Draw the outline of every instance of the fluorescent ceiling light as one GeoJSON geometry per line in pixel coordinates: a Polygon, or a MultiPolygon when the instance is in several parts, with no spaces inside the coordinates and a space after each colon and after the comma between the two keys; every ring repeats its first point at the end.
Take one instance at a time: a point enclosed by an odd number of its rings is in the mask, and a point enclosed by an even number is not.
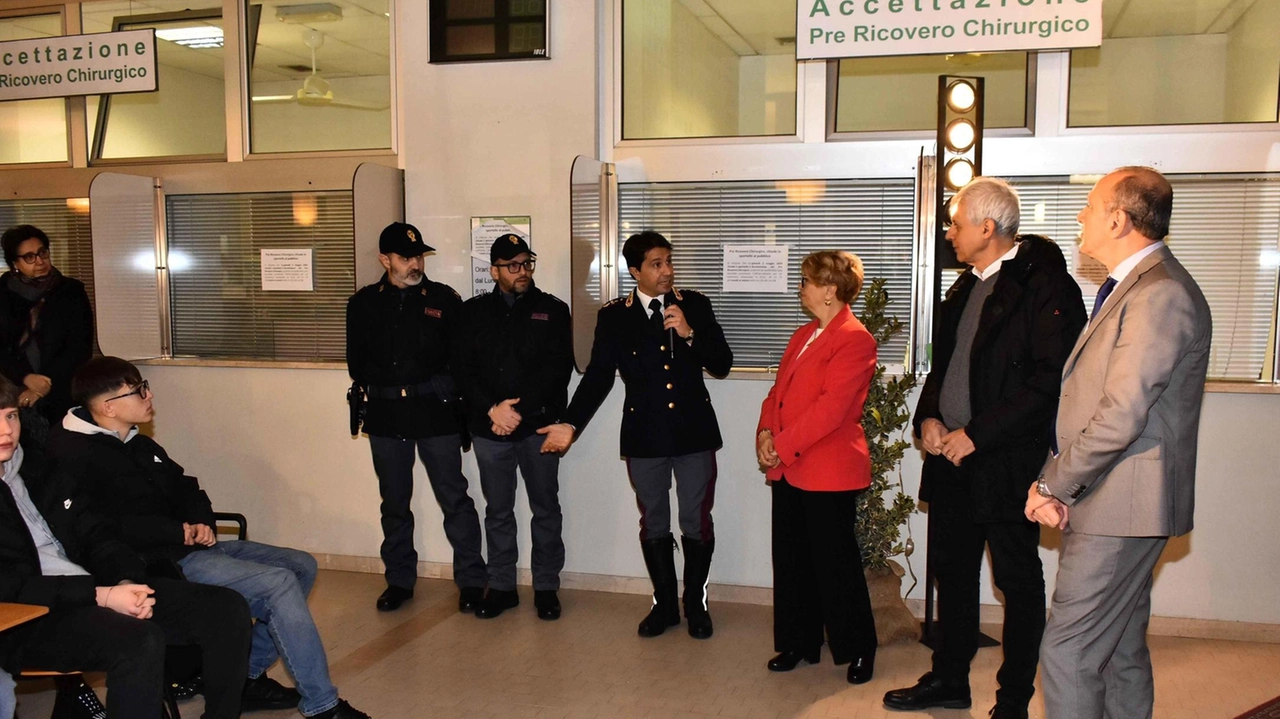
{"type": "Polygon", "coordinates": [[[282,22],[300,24],[306,24],[318,22],[329,22],[341,20],[343,16],[342,8],[332,3],[310,3],[306,4],[286,5],[276,6],[276,18],[282,22]]]}
{"type": "Polygon", "coordinates": [[[162,28],[155,30],[158,38],[187,47],[196,48],[215,48],[222,47],[224,43],[224,37],[222,28],[207,25],[173,28],[162,28]]]}

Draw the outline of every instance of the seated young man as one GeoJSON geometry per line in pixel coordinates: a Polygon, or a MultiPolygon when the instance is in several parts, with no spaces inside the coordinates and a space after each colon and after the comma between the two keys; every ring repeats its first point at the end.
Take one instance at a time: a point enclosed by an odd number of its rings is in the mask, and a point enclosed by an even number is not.
{"type": "Polygon", "coordinates": [[[152,394],[135,365],[115,357],[95,357],[78,370],[71,383],[72,398],[77,404],[51,433],[46,450],[59,469],[78,478],[80,489],[93,499],[95,509],[116,522],[122,537],[152,565],[174,562],[188,580],[233,589],[246,598],[256,621],[244,698],[245,710],[296,707],[304,716],[340,719],[368,718],[341,699],[331,681],[324,647],[306,602],[318,571],[315,559],[305,552],[247,541],[217,542],[210,498],[152,438],[138,433],[137,426],[153,419],[152,394]],[[286,688],[264,673],[282,655],[298,689],[286,688]]]}
{"type": "Polygon", "coordinates": [[[0,633],[0,668],[10,673],[27,670],[107,672],[107,708],[111,718],[160,717],[162,706],[165,644],[200,644],[205,668],[206,718],[229,719],[240,716],[240,703],[250,644],[251,622],[247,602],[232,590],[161,578],[141,584],[146,569],[139,555],[113,536],[109,524],[85,510],[85,501],[73,491],[75,482],[61,475],[48,475],[38,453],[26,458],[20,445],[19,388],[0,377],[0,460],[3,464],[3,480],[0,484],[0,601],[48,606],[50,613],[0,633]]]}

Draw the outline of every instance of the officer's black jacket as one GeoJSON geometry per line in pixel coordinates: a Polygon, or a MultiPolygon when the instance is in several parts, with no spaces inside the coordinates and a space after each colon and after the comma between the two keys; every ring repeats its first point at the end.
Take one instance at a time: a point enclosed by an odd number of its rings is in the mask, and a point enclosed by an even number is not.
{"type": "Polygon", "coordinates": [[[664,297],[664,306],[679,305],[695,335],[691,345],[677,337],[672,348],[669,332],[656,330],[635,292],[609,302],[599,310],[590,363],[563,418],[581,432],[614,386],[614,371],[620,372],[626,391],[620,437],[621,455],[635,458],[676,456],[718,448],[723,443],[717,421],[704,381],[703,370],[719,378],[727,375],[732,365],[732,353],[707,297],[693,290],[675,290],[664,297]]]}
{"type": "Polygon", "coordinates": [[[472,435],[497,440],[520,440],[528,437],[541,427],[558,421],[567,404],[567,389],[573,366],[572,329],[568,305],[554,296],[532,286],[509,307],[499,289],[467,300],[463,307],[462,332],[458,333],[457,378],[465,400],[467,422],[472,435]],[[488,409],[511,397],[521,399],[514,407],[522,415],[522,422],[515,432],[505,437],[498,437],[492,433],[488,409]]]}
{"type": "MultiPolygon", "coordinates": [[[[448,286],[425,278],[417,286],[401,289],[393,286],[385,273],[380,281],[359,290],[348,302],[346,318],[348,371],[351,377],[364,388],[409,388],[431,382],[432,376],[449,373],[454,333],[461,317],[462,301],[457,292],[448,286]]],[[[363,430],[370,435],[411,439],[458,433],[461,429],[459,413],[455,411],[456,396],[446,400],[436,395],[418,396],[410,388],[404,398],[386,399],[370,395],[363,430]]]]}

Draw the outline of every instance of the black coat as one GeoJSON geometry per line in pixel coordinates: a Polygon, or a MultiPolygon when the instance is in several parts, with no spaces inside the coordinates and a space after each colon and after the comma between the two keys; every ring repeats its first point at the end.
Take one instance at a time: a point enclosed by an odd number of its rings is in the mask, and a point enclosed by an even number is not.
{"type": "Polygon", "coordinates": [[[573,367],[573,338],[569,308],[562,300],[533,286],[518,297],[510,308],[499,290],[472,298],[463,304],[463,332],[459,333],[456,377],[465,400],[468,425],[472,435],[495,440],[521,440],[531,435],[539,428],[558,421],[567,404],[567,390],[573,367]],[[496,404],[517,396],[521,401],[514,407],[523,417],[520,426],[510,435],[500,438],[492,433],[488,411],[496,404]]]}
{"type": "Polygon", "coordinates": [[[78,481],[79,492],[91,501],[95,512],[112,522],[119,536],[150,563],[166,560],[175,561],[202,547],[184,545],[183,523],[215,525],[210,499],[200,487],[196,478],[186,475],[183,467],[171,459],[160,445],[147,435],[138,434],[126,443],[109,434],[83,434],[54,426],[45,448],[59,475],[78,481]]]}
{"type": "MultiPolygon", "coordinates": [[[[1017,255],[1002,265],[991,294],[982,309],[970,359],[970,399],[972,418],[965,429],[976,450],[961,462],[960,470],[970,483],[977,521],[1016,521],[1022,519],[1028,487],[1034,482],[1048,454],[1063,366],[1086,320],[1080,288],[1068,272],[1061,250],[1051,240],[1035,235],[1024,235],[1017,255]]],[[[948,291],[941,305],[933,342],[933,366],[925,381],[913,422],[917,437],[925,419],[942,419],[939,407],[942,387],[953,353],[961,314],[977,279],[972,272],[964,272],[948,291]]],[[[944,457],[926,455],[919,498],[929,502],[944,457]]]]}
{"type": "MultiPolygon", "coordinates": [[[[35,405],[46,418],[55,423],[71,407],[70,382],[75,371],[92,356],[94,343],[93,314],[84,285],[78,280],[64,276],[48,293],[40,315],[40,330],[37,341],[42,365],[36,373],[48,376],[52,382],[51,393],[35,405]]],[[[27,324],[32,303],[8,288],[8,273],[0,276],[0,373],[21,388],[24,376],[34,372],[25,353],[18,349],[18,343],[27,324]]]]}
{"type": "MultiPolygon", "coordinates": [[[[94,606],[95,586],[113,586],[123,580],[142,581],[146,578],[143,560],[115,535],[111,524],[87,509],[87,501],[77,492],[74,480],[60,472],[50,475],[36,452],[32,452],[24,460],[20,473],[33,501],[71,561],[85,568],[92,576],[43,576],[36,546],[7,483],[0,481],[0,601],[48,606],[51,610],[94,606]]],[[[20,650],[39,619],[0,633],[0,666],[13,672],[20,662],[20,650]]]]}
{"type": "Polygon", "coordinates": [[[458,293],[449,286],[424,278],[418,286],[401,289],[392,285],[385,274],[381,280],[358,291],[348,302],[346,317],[347,364],[350,376],[365,389],[371,389],[363,429],[369,435],[413,439],[459,433],[462,428],[461,408],[456,387],[450,373],[453,344],[461,316],[462,301],[458,293]],[[376,395],[389,389],[404,395],[391,398],[376,395]],[[431,390],[421,388],[428,384],[436,384],[431,390]]]}
{"type": "Polygon", "coordinates": [[[672,348],[668,332],[657,332],[634,291],[626,297],[612,300],[599,310],[590,362],[563,419],[582,431],[611,391],[618,371],[626,389],[620,435],[620,453],[626,457],[646,458],[676,456],[720,448],[722,441],[716,417],[704,380],[703,370],[718,378],[727,375],[732,365],[732,353],[707,296],[692,290],[677,290],[667,294],[663,306],[679,305],[695,335],[691,345],[677,338],[672,348]]]}

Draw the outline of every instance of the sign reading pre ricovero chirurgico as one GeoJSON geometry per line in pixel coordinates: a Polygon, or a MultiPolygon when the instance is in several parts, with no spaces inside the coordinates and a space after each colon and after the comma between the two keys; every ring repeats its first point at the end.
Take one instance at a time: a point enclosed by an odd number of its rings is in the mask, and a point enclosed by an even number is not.
{"type": "Polygon", "coordinates": [[[155,29],[145,29],[119,32],[51,37],[0,43],[0,101],[85,95],[149,92],[157,89],[155,29]]]}
{"type": "Polygon", "coordinates": [[[797,56],[798,60],[879,56],[1058,49],[1099,46],[1102,38],[1101,0],[797,0],[797,56]]]}

